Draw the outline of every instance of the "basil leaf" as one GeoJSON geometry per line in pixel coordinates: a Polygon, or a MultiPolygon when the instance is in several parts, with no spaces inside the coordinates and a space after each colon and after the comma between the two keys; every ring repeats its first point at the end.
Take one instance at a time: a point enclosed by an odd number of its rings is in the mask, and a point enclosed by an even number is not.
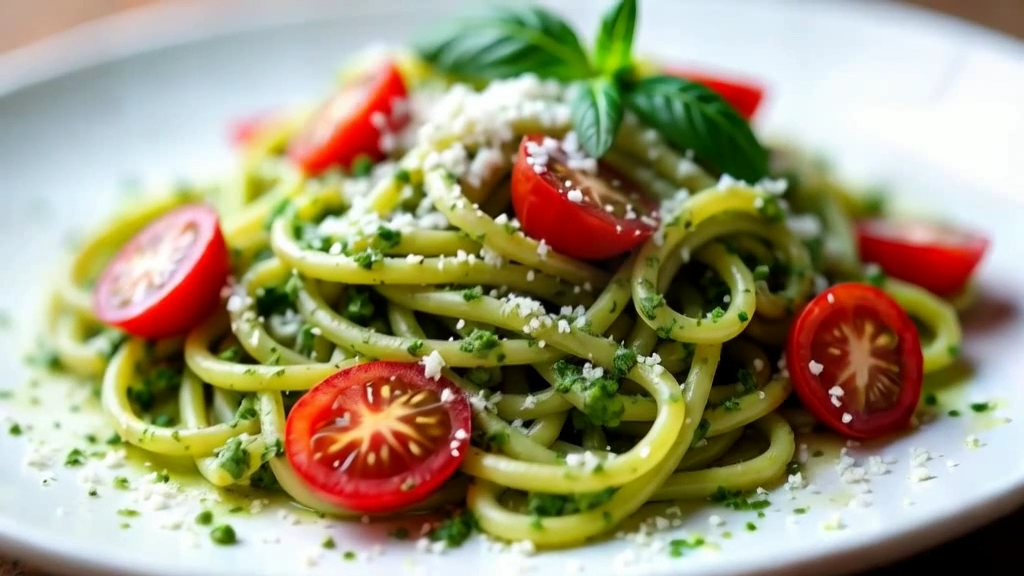
{"type": "Polygon", "coordinates": [[[768,174],[767,152],[754,135],[749,125],[735,110],[716,93],[700,84],[675,77],[655,76],[640,81],[628,92],[627,105],[645,122],[657,130],[673,146],[682,151],[692,150],[699,161],[721,172],[754,183],[768,174]]]}
{"type": "Polygon", "coordinates": [[[600,29],[595,42],[594,57],[596,67],[608,74],[615,74],[622,69],[630,65],[632,44],[637,16],[637,6],[635,0],[620,0],[610,9],[603,16],[600,29]]]}
{"type": "Polygon", "coordinates": [[[599,77],[579,85],[571,102],[570,108],[572,121],[582,148],[590,155],[596,158],[603,156],[611,147],[623,117],[623,105],[620,91],[616,83],[607,78],[599,77]]]}
{"type": "Polygon", "coordinates": [[[489,80],[514,77],[530,71],[541,77],[569,81],[583,79],[591,74],[586,54],[572,28],[558,16],[540,7],[498,7],[488,14],[461,20],[438,41],[430,42],[419,47],[420,56],[441,71],[463,78],[478,80],[489,80]]]}

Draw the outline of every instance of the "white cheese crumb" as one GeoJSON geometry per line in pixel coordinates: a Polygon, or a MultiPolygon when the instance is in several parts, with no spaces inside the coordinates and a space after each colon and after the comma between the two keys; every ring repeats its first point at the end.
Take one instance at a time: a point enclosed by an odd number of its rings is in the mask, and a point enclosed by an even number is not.
{"type": "Polygon", "coordinates": [[[432,350],[430,354],[422,359],[421,359],[420,363],[424,365],[424,374],[429,378],[431,378],[436,381],[440,378],[442,369],[447,365],[444,360],[437,350],[432,350]]]}

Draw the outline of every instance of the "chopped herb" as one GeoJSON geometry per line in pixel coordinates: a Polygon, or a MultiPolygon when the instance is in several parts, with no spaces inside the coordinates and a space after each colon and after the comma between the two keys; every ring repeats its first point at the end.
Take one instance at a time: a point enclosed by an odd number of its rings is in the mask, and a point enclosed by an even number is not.
{"type": "Polygon", "coordinates": [[[657,309],[664,305],[665,301],[663,296],[659,294],[660,295],[646,295],[640,298],[637,302],[641,312],[646,318],[652,320],[655,318],[657,309]]]}
{"type": "Polygon", "coordinates": [[[223,524],[212,529],[210,533],[211,540],[215,543],[221,545],[234,545],[237,541],[237,537],[235,531],[231,525],[223,524]]]}
{"type": "Polygon", "coordinates": [[[409,536],[409,532],[407,528],[403,527],[399,527],[390,533],[391,537],[398,540],[406,540],[409,536]]]}
{"type": "Polygon", "coordinates": [[[445,542],[447,548],[454,548],[462,545],[478,528],[475,516],[469,510],[463,510],[455,514],[438,525],[433,528],[429,534],[430,540],[436,542],[445,542]]]}
{"type": "Polygon", "coordinates": [[[466,289],[462,291],[462,296],[464,301],[468,302],[473,301],[483,296],[483,290],[481,286],[477,286],[472,288],[466,289]]]}
{"type": "Polygon", "coordinates": [[[616,377],[621,378],[630,372],[636,365],[638,361],[637,353],[632,348],[624,347],[619,347],[613,358],[613,370],[616,377]]]}
{"type": "Polygon", "coordinates": [[[80,449],[75,448],[68,453],[65,459],[64,465],[67,467],[74,467],[84,465],[87,457],[80,449]]]}
{"type": "Polygon", "coordinates": [[[351,167],[351,176],[358,178],[364,178],[370,176],[373,168],[373,162],[371,158],[364,154],[361,154],[353,160],[351,167]]]}
{"type": "Polygon", "coordinates": [[[88,496],[93,497],[98,497],[98,490],[95,488],[90,488],[88,491],[88,496]]]}
{"type": "Polygon", "coordinates": [[[254,300],[257,316],[269,316],[273,314],[280,314],[294,307],[299,292],[302,288],[303,280],[296,274],[292,274],[286,281],[279,285],[259,288],[256,292],[256,296],[254,300]]]}
{"type": "Polygon", "coordinates": [[[399,169],[394,173],[394,177],[396,181],[407,184],[411,182],[411,176],[409,172],[405,169],[399,169]]]}
{"type": "Polygon", "coordinates": [[[593,368],[585,375],[583,368],[563,359],[555,363],[553,367],[556,379],[556,389],[563,394],[574,392],[580,394],[583,400],[583,411],[593,425],[616,426],[620,421],[625,408],[622,398],[618,395],[619,383],[617,378],[606,376],[601,368],[593,368]]]}
{"type": "Polygon", "coordinates": [[[383,250],[385,250],[394,248],[400,244],[402,236],[401,232],[385,226],[380,226],[377,231],[376,235],[383,250]]]}
{"type": "Polygon", "coordinates": [[[128,387],[128,398],[143,411],[149,410],[155,405],[157,397],[176,388],[180,384],[182,377],[182,372],[167,366],[160,366],[142,376],[140,384],[128,387]]]}
{"type": "Polygon", "coordinates": [[[344,560],[349,561],[355,560],[357,557],[356,553],[350,550],[345,552],[344,551],[343,556],[342,556],[344,560]]]}
{"type": "Polygon", "coordinates": [[[130,484],[128,478],[124,476],[116,476],[113,480],[113,486],[118,489],[125,490],[130,489],[130,484]]]}
{"type": "Polygon", "coordinates": [[[725,311],[720,307],[715,307],[708,315],[712,320],[712,321],[716,322],[725,316],[725,311]]]}
{"type": "Polygon", "coordinates": [[[982,413],[995,408],[991,403],[987,402],[979,402],[970,404],[970,409],[977,413],[982,413]]]}
{"type": "Polygon", "coordinates": [[[123,439],[117,433],[113,433],[105,442],[107,445],[114,446],[119,445],[123,443],[123,439]]]}
{"type": "Polygon", "coordinates": [[[750,319],[749,318],[748,314],[744,311],[740,311],[738,314],[738,317],[741,322],[746,322],[750,319]]]}
{"type": "Polygon", "coordinates": [[[947,414],[952,417],[958,417],[962,414],[959,410],[954,409],[950,410],[949,410],[947,414]]]}
{"type": "Polygon", "coordinates": [[[709,498],[710,501],[720,503],[726,507],[735,510],[742,511],[749,510],[754,511],[764,509],[770,507],[770,502],[765,499],[749,499],[743,495],[740,491],[731,491],[720,485],[713,494],[709,498]]]}
{"type": "Polygon", "coordinates": [[[259,414],[257,408],[257,398],[253,395],[246,395],[241,401],[235,415],[235,419],[240,421],[245,420],[252,420],[258,418],[259,414]]]}
{"type": "Polygon", "coordinates": [[[352,257],[356,263],[356,264],[365,269],[370,270],[376,262],[383,260],[383,255],[379,250],[372,248],[368,248],[352,257]]]}
{"type": "Polygon", "coordinates": [[[728,411],[736,411],[741,408],[741,404],[739,399],[735,397],[731,397],[724,400],[720,405],[723,410],[728,411]]]}
{"type": "Polygon", "coordinates": [[[526,509],[529,514],[538,517],[552,517],[570,515],[595,509],[608,502],[616,492],[617,488],[609,488],[597,492],[561,495],[538,493],[529,493],[526,509]]]}
{"type": "Polygon", "coordinates": [[[961,348],[956,345],[952,345],[948,347],[948,353],[950,357],[955,358],[959,357],[961,353],[961,348]]]}
{"type": "Polygon", "coordinates": [[[117,514],[123,517],[137,517],[141,514],[137,510],[125,508],[117,510],[117,514]]]}
{"type": "Polygon", "coordinates": [[[711,424],[709,420],[702,418],[698,424],[694,432],[693,438],[691,442],[691,447],[692,447],[702,441],[706,436],[710,428],[711,424]]]}
{"type": "Polygon", "coordinates": [[[155,480],[160,483],[170,483],[170,477],[169,473],[165,470],[156,473],[155,480]]]}
{"type": "Polygon", "coordinates": [[[212,524],[214,517],[213,513],[208,510],[203,510],[195,516],[194,521],[196,525],[206,526],[212,524]]]}
{"type": "Polygon", "coordinates": [[[924,395],[923,401],[925,405],[930,406],[936,406],[938,403],[938,399],[935,393],[930,392],[924,395]]]}
{"type": "Polygon", "coordinates": [[[687,551],[699,548],[705,544],[705,540],[701,537],[698,536],[691,539],[674,539],[669,542],[669,556],[673,558],[678,558],[684,556],[687,551]]]}
{"type": "Polygon", "coordinates": [[[742,389],[742,394],[749,394],[753,392],[757,389],[756,381],[752,372],[746,369],[739,369],[737,375],[738,381],[742,389]]]}
{"type": "Polygon", "coordinates": [[[15,423],[10,426],[8,431],[11,436],[21,436],[23,433],[23,428],[17,423],[15,423]]]}
{"type": "Polygon", "coordinates": [[[216,452],[216,464],[234,479],[237,480],[242,478],[248,470],[250,465],[250,457],[249,453],[243,446],[243,440],[239,437],[233,437],[227,441],[227,443],[216,452]]]}
{"type": "Polygon", "coordinates": [[[494,332],[487,330],[474,329],[471,334],[462,340],[460,347],[461,351],[474,354],[481,357],[485,357],[494,349],[499,346],[500,342],[498,337],[494,332]]]}
{"type": "Polygon", "coordinates": [[[376,311],[376,308],[372,298],[372,290],[368,288],[353,286],[346,289],[346,297],[347,301],[343,314],[347,319],[358,324],[365,325],[372,320],[376,311]]]}
{"type": "Polygon", "coordinates": [[[749,531],[755,531],[757,530],[757,526],[752,522],[747,521],[746,525],[746,529],[749,531]]]}
{"type": "Polygon", "coordinates": [[[801,515],[805,514],[809,511],[807,507],[801,507],[799,508],[795,508],[793,511],[794,514],[801,515]]]}
{"type": "Polygon", "coordinates": [[[327,536],[321,544],[322,548],[332,550],[336,548],[336,543],[333,537],[327,536]]]}
{"type": "Polygon", "coordinates": [[[406,351],[411,355],[418,355],[418,353],[422,348],[424,344],[423,340],[415,339],[406,347],[406,351]]]}

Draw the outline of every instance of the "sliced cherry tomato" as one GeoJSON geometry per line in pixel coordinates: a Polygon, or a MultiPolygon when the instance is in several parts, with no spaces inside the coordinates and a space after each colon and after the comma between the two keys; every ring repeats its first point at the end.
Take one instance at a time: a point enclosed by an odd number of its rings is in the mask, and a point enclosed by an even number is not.
{"type": "Polygon", "coordinates": [[[313,491],[326,500],[343,507],[366,513],[392,512],[422,500],[440,487],[458,468],[468,448],[472,413],[466,395],[448,379],[427,377],[421,364],[375,361],[340,371],[324,380],[297,401],[288,416],[285,434],[285,450],[292,467],[313,491]]]}
{"type": "Polygon", "coordinates": [[[701,84],[717,93],[727,102],[734,107],[742,117],[749,120],[755,115],[764,97],[764,88],[754,83],[737,79],[732,79],[696,70],[671,67],[665,70],[666,74],[690,80],[701,84]]]}
{"type": "Polygon", "coordinates": [[[834,431],[851,438],[866,439],[881,437],[907,427],[916,409],[921,393],[923,377],[923,360],[920,340],[914,323],[901,306],[883,291],[867,284],[845,283],[830,287],[816,297],[805,307],[791,327],[786,348],[786,363],[794,389],[805,407],[819,420],[834,431]]]}
{"type": "Polygon", "coordinates": [[[650,237],[659,225],[658,203],[642,192],[639,186],[606,164],[583,159],[571,144],[573,160],[562,141],[541,135],[523,137],[511,179],[511,192],[514,209],[524,231],[532,238],[544,241],[557,252],[580,259],[602,260],[627,252],[650,237]]]}
{"type": "Polygon", "coordinates": [[[343,87],[325,102],[293,140],[289,148],[289,157],[311,176],[337,164],[347,168],[358,157],[364,155],[376,161],[384,156],[382,141],[401,128],[409,120],[403,104],[407,97],[407,91],[398,67],[389,62],[378,69],[343,87]]]}
{"type": "Polygon", "coordinates": [[[874,219],[858,223],[857,231],[861,261],[878,264],[887,275],[916,284],[940,296],[954,295],[963,289],[990,245],[989,239],[975,232],[936,223],[921,221],[874,219]]]}
{"type": "Polygon", "coordinates": [[[279,113],[275,112],[264,112],[243,117],[236,120],[229,125],[228,132],[229,139],[232,145],[238,148],[243,147],[253,140],[267,129],[276,124],[280,119],[279,113]]]}
{"type": "Polygon", "coordinates": [[[194,204],[178,208],[153,221],[126,243],[110,262],[99,278],[93,297],[93,309],[101,321],[139,337],[153,339],[180,335],[203,320],[217,305],[229,272],[229,252],[220,228],[217,213],[211,206],[194,204]]]}

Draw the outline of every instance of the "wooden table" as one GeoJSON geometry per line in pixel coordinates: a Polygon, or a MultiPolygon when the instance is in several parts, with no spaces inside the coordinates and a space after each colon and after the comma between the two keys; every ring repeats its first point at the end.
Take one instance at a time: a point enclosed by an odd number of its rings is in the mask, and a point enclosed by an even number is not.
{"type": "MultiPolygon", "coordinates": [[[[1018,574],[1024,572],[1015,548],[1020,535],[1024,534],[1024,508],[1004,519],[962,538],[892,566],[870,572],[870,576],[895,576],[909,573],[950,568],[953,563],[967,564],[975,575],[1018,574]]],[[[0,52],[40,38],[81,22],[120,10],[129,9],[163,0],[48,0],[44,3],[31,2],[20,0],[0,0],[0,52]]],[[[911,3],[947,12],[1024,39],[1024,0],[906,0],[911,3]]],[[[0,576],[45,576],[39,572],[20,565],[9,559],[0,558],[0,576]]]]}

